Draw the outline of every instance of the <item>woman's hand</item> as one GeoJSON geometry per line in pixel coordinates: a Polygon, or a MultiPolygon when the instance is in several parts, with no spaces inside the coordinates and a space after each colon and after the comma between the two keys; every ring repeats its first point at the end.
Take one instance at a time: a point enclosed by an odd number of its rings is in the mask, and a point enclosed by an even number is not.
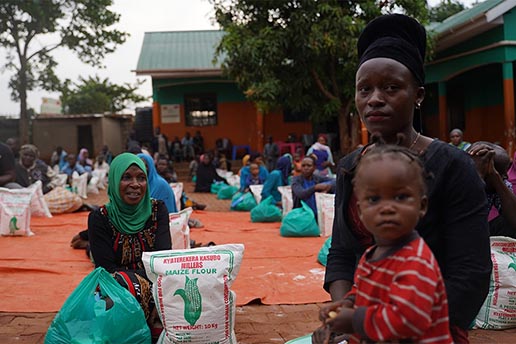
{"type": "Polygon", "coordinates": [[[351,300],[347,299],[343,299],[338,301],[330,303],[330,304],[324,307],[322,307],[319,313],[319,319],[325,324],[330,317],[330,313],[333,312],[338,312],[343,308],[353,308],[353,304],[351,300]]]}
{"type": "Polygon", "coordinates": [[[496,153],[493,148],[487,145],[483,144],[478,144],[473,147],[469,152],[475,163],[477,171],[481,178],[485,180],[488,176],[489,177],[497,172],[494,167],[494,158],[496,153]]]}

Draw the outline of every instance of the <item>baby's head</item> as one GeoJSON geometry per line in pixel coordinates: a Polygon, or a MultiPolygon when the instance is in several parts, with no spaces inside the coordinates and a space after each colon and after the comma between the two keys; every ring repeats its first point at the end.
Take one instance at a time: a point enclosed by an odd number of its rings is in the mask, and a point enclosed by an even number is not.
{"type": "Polygon", "coordinates": [[[423,164],[415,154],[407,148],[396,145],[377,145],[368,148],[365,154],[360,157],[353,181],[353,186],[360,218],[364,225],[374,236],[378,245],[393,245],[411,234],[421,217],[425,215],[427,207],[426,187],[423,164]]]}
{"type": "Polygon", "coordinates": [[[254,177],[258,177],[259,173],[259,165],[256,163],[251,163],[249,166],[249,170],[251,175],[254,177]]]}

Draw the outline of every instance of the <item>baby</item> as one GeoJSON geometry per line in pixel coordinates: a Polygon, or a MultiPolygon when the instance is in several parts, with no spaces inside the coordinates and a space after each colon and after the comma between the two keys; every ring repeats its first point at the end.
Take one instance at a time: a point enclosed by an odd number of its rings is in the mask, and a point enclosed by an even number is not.
{"type": "Polygon", "coordinates": [[[425,215],[428,203],[424,175],[424,168],[418,157],[407,148],[391,145],[377,145],[369,148],[359,161],[353,181],[360,219],[364,225],[374,236],[375,245],[366,250],[359,262],[355,275],[353,288],[344,298],[321,309],[320,316],[323,326],[313,334],[313,343],[332,343],[334,333],[345,333],[350,343],[358,343],[363,340],[375,342],[391,342],[401,340],[415,342],[452,343],[449,327],[447,298],[443,279],[435,257],[424,241],[414,229],[420,218],[425,215]]]}

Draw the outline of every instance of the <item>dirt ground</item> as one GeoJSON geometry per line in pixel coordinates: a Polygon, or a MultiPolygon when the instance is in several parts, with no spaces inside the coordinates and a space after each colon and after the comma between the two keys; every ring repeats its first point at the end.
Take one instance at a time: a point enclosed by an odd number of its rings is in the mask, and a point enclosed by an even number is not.
{"type": "MultiPolygon", "coordinates": [[[[249,344],[283,343],[287,341],[310,333],[319,326],[318,311],[325,304],[283,305],[264,305],[257,303],[237,307],[235,330],[239,344],[249,344]]],[[[56,313],[0,313],[0,344],[22,343],[29,344],[44,343],[44,337],[49,326],[56,313]]],[[[469,333],[471,344],[502,343],[516,343],[516,329],[501,331],[474,330],[469,333]]],[[[193,184],[182,180],[185,184],[185,191],[196,201],[207,205],[206,211],[229,211],[229,200],[217,200],[215,195],[193,193],[193,184]]],[[[107,198],[105,192],[98,195],[89,195],[86,201],[91,204],[103,204],[107,198]]]]}

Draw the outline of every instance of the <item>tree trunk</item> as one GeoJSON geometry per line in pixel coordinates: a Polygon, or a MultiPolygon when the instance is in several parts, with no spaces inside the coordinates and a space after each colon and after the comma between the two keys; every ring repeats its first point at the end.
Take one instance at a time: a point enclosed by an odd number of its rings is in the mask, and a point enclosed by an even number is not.
{"type": "Polygon", "coordinates": [[[351,105],[351,101],[347,101],[340,109],[338,119],[339,128],[340,146],[340,150],[343,155],[347,154],[351,151],[350,140],[350,119],[349,110],[351,105]]]}
{"type": "Polygon", "coordinates": [[[19,74],[19,87],[20,111],[19,128],[19,132],[20,144],[25,144],[29,143],[29,121],[27,107],[27,82],[26,67],[24,63],[22,63],[20,69],[19,74]]]}
{"type": "Polygon", "coordinates": [[[351,148],[352,150],[356,148],[361,142],[361,132],[360,119],[358,115],[359,114],[354,114],[350,116],[351,118],[351,148]]]}

